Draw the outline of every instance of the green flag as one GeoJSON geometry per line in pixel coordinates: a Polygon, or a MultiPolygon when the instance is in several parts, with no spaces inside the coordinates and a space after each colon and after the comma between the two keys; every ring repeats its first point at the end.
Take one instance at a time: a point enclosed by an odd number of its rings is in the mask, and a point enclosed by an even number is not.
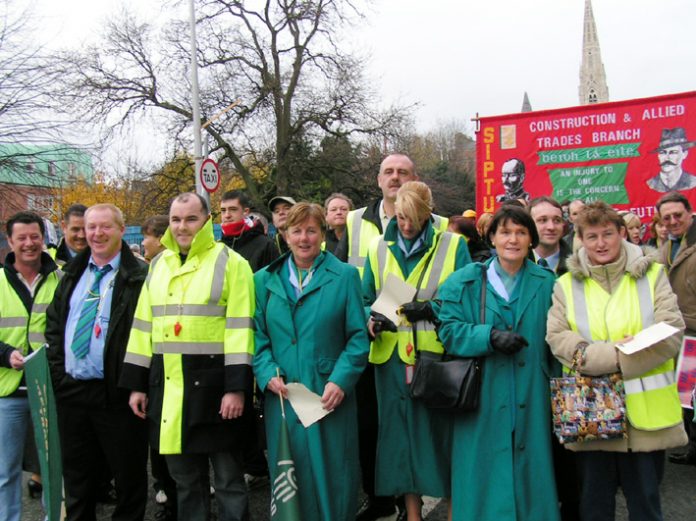
{"type": "Polygon", "coordinates": [[[277,458],[271,497],[271,519],[281,521],[301,521],[298,487],[295,472],[295,466],[291,452],[288,429],[285,417],[281,419],[281,426],[277,450],[277,458]]]}
{"type": "Polygon", "coordinates": [[[34,430],[44,492],[44,498],[48,521],[61,521],[65,516],[63,497],[62,468],[56,408],[46,355],[46,350],[44,346],[25,358],[25,376],[33,426],[34,430]]]}

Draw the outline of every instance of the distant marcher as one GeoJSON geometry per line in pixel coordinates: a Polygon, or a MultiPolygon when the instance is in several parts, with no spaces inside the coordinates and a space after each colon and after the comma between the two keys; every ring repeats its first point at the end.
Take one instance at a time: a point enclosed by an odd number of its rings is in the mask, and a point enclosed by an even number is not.
{"type": "Polygon", "coordinates": [[[273,237],[279,256],[288,251],[288,246],[283,233],[284,226],[287,219],[287,215],[291,207],[295,205],[296,201],[292,197],[286,196],[276,196],[271,199],[269,203],[269,208],[272,214],[273,224],[276,230],[274,238],[273,237]]]}
{"type": "Polygon", "coordinates": [[[659,212],[656,212],[651,219],[650,230],[650,238],[648,241],[648,245],[659,249],[669,238],[669,232],[659,212]]]}
{"type": "Polygon", "coordinates": [[[325,242],[326,250],[334,253],[340,240],[345,232],[348,213],[354,209],[352,201],[349,197],[341,193],[333,193],[325,200],[324,207],[326,215],[327,229],[325,242]]]}
{"type": "Polygon", "coordinates": [[[63,215],[61,222],[61,228],[63,236],[56,249],[49,249],[49,253],[60,267],[72,259],[73,257],[87,248],[84,226],[84,214],[87,208],[86,206],[78,203],[70,206],[63,215]]]}
{"type": "Polygon", "coordinates": [[[141,227],[141,232],[143,236],[142,245],[145,260],[149,263],[160,253],[166,248],[161,243],[161,239],[167,229],[169,221],[167,215],[158,215],[147,218],[141,227]]]}
{"type": "Polygon", "coordinates": [[[448,232],[456,233],[465,237],[467,241],[467,245],[472,261],[477,262],[483,262],[492,256],[492,254],[489,246],[479,235],[474,221],[470,218],[455,215],[449,218],[448,232]]]}
{"type": "Polygon", "coordinates": [[[642,224],[638,216],[631,212],[628,212],[622,215],[625,224],[627,237],[625,239],[633,244],[638,245],[642,244],[641,238],[642,234],[642,224]]]}

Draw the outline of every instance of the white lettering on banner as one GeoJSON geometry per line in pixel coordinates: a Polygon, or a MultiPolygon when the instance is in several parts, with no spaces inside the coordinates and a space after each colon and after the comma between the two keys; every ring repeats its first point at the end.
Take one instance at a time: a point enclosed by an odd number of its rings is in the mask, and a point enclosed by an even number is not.
{"type": "Polygon", "coordinates": [[[550,120],[530,121],[529,128],[531,132],[540,132],[573,129],[591,126],[616,124],[616,113],[604,113],[602,114],[591,114],[580,116],[575,116],[550,120]]]}
{"type": "Polygon", "coordinates": [[[280,502],[285,503],[294,498],[297,493],[298,489],[297,481],[295,475],[295,469],[293,460],[282,460],[278,462],[278,466],[288,466],[289,468],[278,475],[273,484],[270,509],[271,509],[271,517],[275,514],[277,510],[276,502],[280,502]]]}
{"type": "Polygon", "coordinates": [[[678,116],[682,116],[686,113],[684,105],[678,104],[680,105],[670,105],[650,108],[643,111],[642,119],[645,120],[659,119],[678,116]]]}
{"type": "Polygon", "coordinates": [[[592,132],[592,142],[595,143],[626,141],[640,139],[640,129],[626,129],[622,130],[592,132]]]}
{"type": "Polygon", "coordinates": [[[548,137],[540,137],[536,139],[538,144],[538,148],[545,148],[563,146],[578,145],[582,145],[582,137],[579,133],[574,135],[568,135],[548,137]]]}

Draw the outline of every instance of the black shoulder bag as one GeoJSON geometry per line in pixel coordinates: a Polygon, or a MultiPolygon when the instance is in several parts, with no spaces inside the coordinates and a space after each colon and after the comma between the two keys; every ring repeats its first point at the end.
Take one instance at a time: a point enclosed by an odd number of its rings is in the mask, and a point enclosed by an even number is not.
{"type": "MultiPolygon", "coordinates": [[[[417,336],[415,326],[413,324],[414,347],[416,347],[416,361],[414,373],[410,388],[410,394],[412,398],[422,401],[427,408],[456,411],[469,411],[476,410],[478,406],[480,393],[482,364],[479,358],[453,356],[446,353],[440,354],[427,351],[418,351],[417,346],[417,336]]],[[[486,268],[483,266],[481,289],[479,323],[483,324],[485,320],[485,310],[487,278],[486,268]]]]}

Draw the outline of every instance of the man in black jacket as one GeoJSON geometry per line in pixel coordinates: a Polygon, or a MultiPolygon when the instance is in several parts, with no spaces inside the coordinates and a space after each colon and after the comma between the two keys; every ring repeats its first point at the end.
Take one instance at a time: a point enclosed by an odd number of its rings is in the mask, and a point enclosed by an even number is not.
{"type": "Polygon", "coordinates": [[[84,221],[84,214],[87,208],[85,205],[77,203],[70,206],[65,212],[61,221],[61,226],[63,237],[56,248],[49,248],[49,252],[59,266],[62,266],[87,247],[85,238],[84,221]]]}
{"type": "Polygon", "coordinates": [[[223,194],[221,201],[222,242],[245,258],[249,263],[254,273],[266,266],[278,257],[279,253],[272,239],[265,235],[263,224],[259,221],[249,218],[251,202],[247,194],[236,189],[223,194]]]}
{"type": "Polygon", "coordinates": [[[99,204],[89,208],[85,214],[85,228],[88,247],[64,267],[65,275],[56,290],[54,299],[47,312],[46,342],[50,345],[47,352],[57,405],[66,498],[67,520],[95,519],[96,483],[100,470],[95,464],[100,448],[105,453],[115,479],[117,502],[112,518],[116,520],[143,520],[147,496],[147,434],[145,422],[134,416],[128,406],[129,391],[117,387],[139,293],[146,276],[146,265],[136,259],[122,238],[125,228],[121,211],[111,204],[99,204]]]}
{"type": "Polygon", "coordinates": [[[562,240],[564,227],[562,206],[553,198],[546,196],[541,196],[530,200],[528,210],[535,223],[539,236],[539,243],[530,256],[530,260],[549,269],[559,276],[567,272],[567,259],[572,253],[572,249],[562,240]]]}

